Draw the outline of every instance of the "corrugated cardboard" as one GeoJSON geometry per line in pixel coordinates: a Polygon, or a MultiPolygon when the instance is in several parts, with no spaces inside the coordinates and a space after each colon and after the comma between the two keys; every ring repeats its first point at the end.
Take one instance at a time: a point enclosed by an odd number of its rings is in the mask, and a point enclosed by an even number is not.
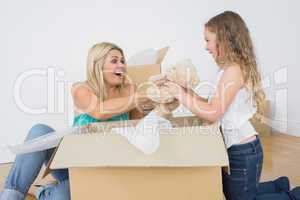
{"type": "Polygon", "coordinates": [[[146,155],[128,143],[125,137],[109,132],[112,127],[133,126],[137,123],[137,120],[132,120],[120,122],[111,122],[94,124],[92,129],[95,133],[83,135],[70,135],[64,138],[61,143],[51,164],[51,169],[69,168],[71,193],[72,199],[107,199],[114,200],[121,199],[125,200],[156,199],[170,199],[174,200],[191,199],[222,199],[221,166],[228,166],[228,159],[225,146],[217,124],[201,126],[202,122],[197,117],[182,117],[178,118],[168,118],[172,122],[173,130],[160,130],[161,142],[158,151],[150,155],[146,155]]]}

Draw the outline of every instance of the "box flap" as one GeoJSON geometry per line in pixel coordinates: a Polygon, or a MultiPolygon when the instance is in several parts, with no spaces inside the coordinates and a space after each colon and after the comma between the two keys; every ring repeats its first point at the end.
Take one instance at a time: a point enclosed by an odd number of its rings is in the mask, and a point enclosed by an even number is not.
{"type": "Polygon", "coordinates": [[[51,164],[51,169],[67,168],[74,167],[185,167],[208,166],[228,166],[228,159],[226,150],[218,125],[214,124],[205,126],[199,126],[199,120],[194,117],[183,117],[170,119],[174,128],[160,131],[160,146],[157,152],[150,155],[146,155],[127,142],[125,137],[108,132],[113,127],[132,126],[136,124],[138,120],[132,120],[120,122],[116,122],[96,123],[94,129],[97,133],[81,135],[70,135],[65,137],[62,141],[51,164]]]}
{"type": "Polygon", "coordinates": [[[49,173],[50,175],[51,171],[50,166],[56,154],[58,147],[56,147],[53,152],[48,162],[45,167],[45,170],[42,176],[42,178],[45,178],[49,173]]]}
{"type": "Polygon", "coordinates": [[[137,85],[141,85],[143,83],[147,83],[148,80],[150,76],[156,75],[161,73],[161,66],[158,64],[153,64],[151,65],[143,65],[139,66],[139,65],[132,66],[128,66],[127,71],[129,82],[133,83],[137,85]]]}
{"type": "Polygon", "coordinates": [[[161,64],[169,48],[170,47],[164,47],[166,48],[159,49],[157,53],[157,58],[156,63],[152,64],[144,65],[128,65],[127,72],[128,78],[130,82],[135,84],[138,85],[142,84],[147,82],[149,78],[150,77],[154,75],[161,74],[161,64]]]}
{"type": "Polygon", "coordinates": [[[163,48],[159,50],[158,49],[157,58],[156,64],[161,64],[166,55],[166,54],[169,49],[169,47],[164,47],[166,48],[163,48]]]}

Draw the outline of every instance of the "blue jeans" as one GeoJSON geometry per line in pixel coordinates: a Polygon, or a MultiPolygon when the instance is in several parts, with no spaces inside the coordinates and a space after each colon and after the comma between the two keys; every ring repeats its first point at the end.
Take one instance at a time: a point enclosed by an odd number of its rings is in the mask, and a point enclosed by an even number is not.
{"type": "MultiPolygon", "coordinates": [[[[27,193],[30,187],[38,175],[41,169],[42,165],[48,163],[53,153],[54,149],[47,150],[25,154],[17,155],[13,165],[6,180],[3,192],[0,195],[0,200],[21,200],[25,199],[27,193]]],[[[70,200],[69,182],[68,169],[58,169],[51,172],[52,176],[58,181],[58,184],[52,184],[38,188],[37,192],[36,197],[41,200],[70,200]]],[[[54,131],[53,129],[46,125],[41,124],[37,124],[31,128],[27,136],[26,140],[30,140],[54,131]]]]}
{"type": "Polygon", "coordinates": [[[231,146],[228,150],[229,163],[230,167],[230,173],[223,170],[222,172],[223,184],[223,191],[225,196],[227,200],[294,200],[298,199],[292,194],[296,194],[296,191],[289,192],[289,187],[280,187],[279,181],[272,181],[261,183],[259,183],[261,173],[262,169],[263,159],[263,153],[261,144],[258,137],[254,141],[244,144],[231,146]]]}

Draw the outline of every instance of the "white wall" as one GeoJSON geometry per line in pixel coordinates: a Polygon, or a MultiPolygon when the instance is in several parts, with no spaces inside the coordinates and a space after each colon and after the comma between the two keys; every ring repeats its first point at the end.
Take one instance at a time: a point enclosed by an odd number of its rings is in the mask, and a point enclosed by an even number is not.
{"type": "Polygon", "coordinates": [[[0,65],[3,72],[0,88],[2,93],[1,108],[0,162],[12,161],[13,156],[6,151],[5,145],[20,143],[24,138],[29,128],[34,124],[39,122],[48,124],[57,129],[62,129],[68,126],[68,113],[73,111],[67,107],[68,101],[68,94],[67,85],[71,82],[83,80],[85,76],[85,62],[88,49],[96,42],[109,41],[116,43],[124,49],[128,57],[136,52],[150,47],[157,48],[169,45],[171,49],[164,63],[164,68],[182,58],[190,58],[198,66],[199,74],[202,80],[212,80],[217,69],[210,56],[204,51],[203,25],[209,18],[225,10],[231,10],[239,12],[247,23],[252,34],[263,74],[268,77],[266,81],[268,96],[273,102],[274,117],[282,122],[273,124],[276,129],[300,136],[300,120],[297,114],[300,97],[297,89],[298,83],[299,61],[298,57],[299,33],[299,2],[294,0],[278,1],[267,0],[239,1],[220,0],[200,1],[161,1],[157,0],[147,1],[132,0],[122,1],[111,0],[107,1],[86,0],[82,1],[32,1],[2,0],[0,4],[0,27],[1,31],[0,44],[0,65]],[[21,93],[22,100],[29,108],[45,108],[47,112],[43,114],[30,114],[25,112],[15,104],[14,93],[15,81],[26,72],[30,73],[34,69],[42,75],[32,76],[22,82],[21,93]],[[278,72],[279,84],[275,83],[275,70],[286,68],[285,72],[278,72]],[[56,82],[47,87],[47,80],[56,82]],[[284,90],[277,93],[280,88],[284,90]],[[62,92],[57,92],[58,87],[62,92]],[[290,123],[286,123],[288,117],[290,123]]]}

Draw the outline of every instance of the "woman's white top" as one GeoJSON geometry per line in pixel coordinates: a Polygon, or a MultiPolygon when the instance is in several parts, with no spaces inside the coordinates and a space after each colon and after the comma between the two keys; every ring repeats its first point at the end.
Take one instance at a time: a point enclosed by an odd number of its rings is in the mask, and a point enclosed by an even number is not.
{"type": "MultiPolygon", "coordinates": [[[[256,112],[256,107],[252,100],[250,91],[243,87],[237,93],[233,101],[230,105],[225,113],[220,120],[220,122],[223,134],[224,141],[227,148],[231,147],[233,145],[241,143],[244,139],[257,134],[257,133],[250,121],[249,121],[256,112]]],[[[218,84],[221,77],[224,71],[225,70],[221,70],[218,75],[217,84],[218,84]]]]}

